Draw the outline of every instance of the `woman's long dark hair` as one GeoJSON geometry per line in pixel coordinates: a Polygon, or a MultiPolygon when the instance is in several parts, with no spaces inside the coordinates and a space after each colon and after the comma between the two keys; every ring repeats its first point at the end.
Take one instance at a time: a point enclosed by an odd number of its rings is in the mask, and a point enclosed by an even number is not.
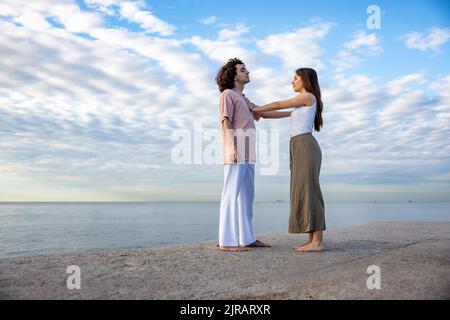
{"type": "Polygon", "coordinates": [[[235,59],[229,59],[227,63],[220,69],[215,79],[217,84],[219,87],[220,92],[222,92],[227,89],[233,89],[234,87],[234,79],[237,74],[236,68],[235,66],[239,64],[243,64],[243,62],[237,58],[233,58],[235,59]]]}
{"type": "Polygon", "coordinates": [[[322,113],[323,109],[323,104],[321,98],[321,92],[316,71],[310,68],[301,68],[296,70],[296,74],[300,77],[303,83],[304,87],[307,92],[311,93],[315,96],[317,104],[316,107],[316,111],[314,123],[314,128],[316,131],[320,131],[320,129],[323,125],[322,113]]]}

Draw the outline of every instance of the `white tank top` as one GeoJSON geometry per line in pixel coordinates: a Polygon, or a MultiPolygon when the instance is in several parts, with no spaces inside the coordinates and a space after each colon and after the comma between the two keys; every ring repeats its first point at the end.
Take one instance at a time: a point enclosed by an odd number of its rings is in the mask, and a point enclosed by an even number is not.
{"type": "Polygon", "coordinates": [[[291,127],[290,132],[292,137],[303,133],[312,132],[314,127],[314,122],[316,111],[316,99],[314,96],[314,101],[313,105],[309,106],[303,106],[297,107],[292,111],[290,119],[291,123],[291,127]]]}

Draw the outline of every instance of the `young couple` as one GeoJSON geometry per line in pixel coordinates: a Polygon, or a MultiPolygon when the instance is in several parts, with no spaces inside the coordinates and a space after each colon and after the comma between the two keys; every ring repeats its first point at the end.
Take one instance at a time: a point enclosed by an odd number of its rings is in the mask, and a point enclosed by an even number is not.
{"type": "Polygon", "coordinates": [[[221,94],[220,101],[220,122],[223,142],[224,182],[220,207],[219,230],[219,249],[225,251],[246,251],[251,247],[270,247],[270,245],[257,240],[254,235],[253,226],[254,179],[255,153],[255,122],[261,118],[291,118],[290,137],[290,167],[291,171],[289,233],[309,233],[309,241],[293,249],[298,252],[318,252],[323,251],[322,234],[325,229],[324,204],[319,182],[319,178],[322,156],[320,147],[312,134],[313,130],[319,131],[323,124],[321,113],[323,108],[317,74],[313,69],[303,68],[296,70],[292,83],[293,89],[298,95],[285,101],[279,101],[260,106],[253,104],[243,93],[245,85],[250,82],[249,72],[243,62],[236,58],[230,60],[219,70],[216,79],[221,94]],[[291,111],[278,111],[278,110],[295,108],[291,111]]]}

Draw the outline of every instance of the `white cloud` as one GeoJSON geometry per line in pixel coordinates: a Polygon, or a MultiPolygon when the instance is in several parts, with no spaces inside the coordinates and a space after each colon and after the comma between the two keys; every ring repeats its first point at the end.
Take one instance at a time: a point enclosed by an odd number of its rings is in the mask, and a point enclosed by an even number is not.
{"type": "Polygon", "coordinates": [[[219,66],[223,65],[228,59],[237,57],[246,63],[255,63],[257,59],[257,54],[252,50],[247,49],[246,45],[253,43],[253,40],[243,39],[241,35],[248,33],[249,29],[245,25],[240,23],[230,28],[224,28],[219,31],[218,39],[210,39],[199,36],[194,36],[184,41],[187,43],[192,44],[198,48],[205,55],[219,66]]]}
{"type": "Polygon", "coordinates": [[[450,75],[446,76],[442,76],[440,77],[429,85],[429,89],[437,93],[437,99],[436,103],[433,109],[429,111],[436,115],[434,122],[434,127],[441,129],[445,128],[444,132],[438,132],[437,135],[440,136],[445,134],[450,135],[450,75]]]}
{"type": "Polygon", "coordinates": [[[450,75],[446,75],[448,76],[442,76],[438,78],[435,82],[431,83],[429,88],[438,92],[443,102],[445,102],[448,106],[450,109],[450,75]]]}
{"type": "Polygon", "coordinates": [[[426,79],[423,73],[416,73],[412,74],[409,74],[395,79],[388,82],[387,85],[388,93],[393,96],[395,96],[401,94],[401,93],[406,91],[412,85],[422,85],[426,83],[426,79]]]}
{"type": "Polygon", "coordinates": [[[112,46],[128,50],[137,54],[142,57],[156,61],[165,71],[173,77],[174,83],[181,81],[183,86],[195,97],[207,96],[211,96],[213,85],[208,81],[212,76],[204,63],[198,54],[193,53],[189,53],[184,50],[180,41],[172,39],[164,39],[155,37],[151,38],[142,34],[130,32],[125,30],[103,29],[91,30],[91,35],[103,43],[112,46]]]}
{"type": "Polygon", "coordinates": [[[3,5],[0,15],[6,14],[14,17],[17,22],[25,23],[27,28],[38,28],[45,27],[45,22],[42,20],[48,18],[53,18],[64,26],[67,31],[74,33],[87,33],[93,28],[101,27],[103,23],[103,17],[97,13],[82,11],[79,6],[68,0],[51,0],[27,1],[24,5],[22,2],[11,0],[5,0],[2,5],[3,5]]]}
{"type": "MultiPolygon", "coordinates": [[[[52,195],[66,198],[78,192],[82,199],[110,199],[125,190],[129,199],[148,199],[162,184],[167,199],[171,200],[171,185],[183,183],[193,188],[200,175],[221,184],[220,167],[179,167],[171,164],[170,151],[174,143],[169,137],[173,129],[201,123],[217,127],[218,91],[214,82],[215,71],[228,59],[237,56],[246,62],[250,71],[251,82],[246,88],[246,94],[253,101],[260,104],[291,97],[294,93],[290,85],[294,70],[301,66],[326,67],[320,43],[329,33],[332,23],[322,23],[259,39],[249,37],[249,28],[242,24],[223,28],[214,39],[194,35],[184,40],[170,38],[163,27],[157,30],[151,25],[145,27],[156,35],[104,26],[105,19],[118,19],[122,13],[143,27],[150,12],[138,1],[124,11],[118,0],[89,0],[85,2],[93,11],[80,9],[74,1],[31,1],[23,5],[7,0],[0,3],[0,134],[0,188],[3,200],[12,199],[11,188],[19,189],[24,182],[43,190],[39,199],[49,200],[52,195]],[[53,27],[52,20],[59,21],[65,28],[53,27]],[[202,54],[194,53],[190,45],[194,45],[202,54]]],[[[449,182],[447,178],[436,179],[438,173],[448,173],[450,113],[450,77],[447,73],[434,79],[416,71],[384,83],[379,79],[365,75],[346,75],[342,73],[331,79],[319,73],[323,95],[325,125],[322,132],[315,134],[323,150],[323,173],[324,187],[337,181],[349,181],[347,189],[357,190],[360,184],[371,190],[399,190],[391,185],[421,181],[449,182]]],[[[343,56],[358,59],[380,52],[379,37],[359,32],[342,46],[343,56]]],[[[288,183],[288,120],[261,120],[258,128],[280,128],[282,169],[279,175],[267,178],[268,185],[274,181],[288,183]]]]}
{"type": "Polygon", "coordinates": [[[198,21],[202,24],[207,25],[215,24],[218,20],[219,19],[215,16],[209,16],[209,17],[201,19],[198,21]]]}
{"type": "Polygon", "coordinates": [[[54,4],[49,12],[50,15],[54,15],[59,22],[62,23],[69,32],[78,33],[87,33],[94,28],[99,27],[103,24],[103,20],[101,16],[96,13],[87,12],[83,12],[77,5],[71,4],[54,4]]]}
{"type": "Polygon", "coordinates": [[[122,16],[130,21],[137,23],[148,33],[158,33],[163,36],[172,35],[176,29],[175,26],[165,22],[155,16],[149,11],[145,9],[145,4],[142,2],[135,2],[127,1],[119,3],[120,11],[121,16],[122,16]]]}
{"type": "Polygon", "coordinates": [[[341,71],[345,69],[354,67],[363,61],[363,57],[372,56],[379,54],[383,51],[382,47],[380,45],[380,38],[374,33],[368,34],[363,30],[358,30],[352,34],[351,39],[347,42],[342,45],[342,49],[339,50],[336,57],[333,62],[336,66],[336,71],[341,71]]]}
{"type": "Polygon", "coordinates": [[[248,27],[246,27],[244,23],[240,23],[235,26],[231,28],[224,28],[219,31],[219,40],[226,40],[238,38],[240,36],[250,31],[248,27]]]}
{"type": "Polygon", "coordinates": [[[285,33],[271,35],[256,43],[263,53],[277,57],[282,61],[286,69],[294,70],[300,67],[311,67],[317,70],[323,69],[325,65],[321,58],[322,50],[318,42],[328,34],[333,25],[332,23],[323,22],[319,22],[307,27],[300,28],[294,31],[285,33]]]}
{"type": "Polygon", "coordinates": [[[363,30],[358,30],[352,35],[352,39],[344,44],[343,47],[348,50],[355,50],[361,48],[367,48],[368,51],[372,53],[378,53],[382,51],[382,49],[379,45],[379,37],[374,33],[368,34],[363,30]]]}
{"type": "Polygon", "coordinates": [[[27,28],[32,29],[39,30],[43,30],[47,29],[52,26],[51,25],[45,18],[44,16],[38,13],[32,12],[28,12],[30,13],[25,13],[19,16],[14,18],[14,22],[18,23],[27,28]]]}
{"type": "Polygon", "coordinates": [[[238,41],[234,40],[212,40],[198,36],[194,36],[188,41],[196,46],[209,58],[221,65],[225,63],[228,59],[237,57],[246,62],[254,60],[254,54],[250,51],[243,47],[238,41]]]}
{"type": "Polygon", "coordinates": [[[431,28],[422,33],[416,32],[411,32],[404,35],[400,38],[408,48],[413,49],[417,49],[424,52],[431,51],[435,53],[441,53],[441,46],[448,42],[450,38],[450,28],[431,28]]]}
{"type": "Polygon", "coordinates": [[[92,9],[108,15],[123,18],[129,21],[137,24],[147,33],[155,33],[164,36],[168,36],[173,35],[176,30],[176,26],[173,25],[162,20],[157,17],[148,9],[148,5],[142,0],[133,1],[111,0],[84,0],[87,6],[92,9]]]}
{"type": "Polygon", "coordinates": [[[121,1],[119,0],[84,0],[85,4],[90,8],[94,10],[96,10],[108,15],[113,16],[116,14],[116,10],[115,6],[121,1]]]}

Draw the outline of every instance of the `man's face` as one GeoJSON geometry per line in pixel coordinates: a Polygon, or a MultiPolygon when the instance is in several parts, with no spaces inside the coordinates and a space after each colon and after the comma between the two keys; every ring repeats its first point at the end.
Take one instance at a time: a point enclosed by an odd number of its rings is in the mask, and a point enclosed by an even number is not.
{"type": "Polygon", "coordinates": [[[238,64],[234,67],[236,68],[236,72],[235,81],[245,84],[249,82],[250,82],[249,75],[249,71],[246,69],[245,64],[238,64]]]}

